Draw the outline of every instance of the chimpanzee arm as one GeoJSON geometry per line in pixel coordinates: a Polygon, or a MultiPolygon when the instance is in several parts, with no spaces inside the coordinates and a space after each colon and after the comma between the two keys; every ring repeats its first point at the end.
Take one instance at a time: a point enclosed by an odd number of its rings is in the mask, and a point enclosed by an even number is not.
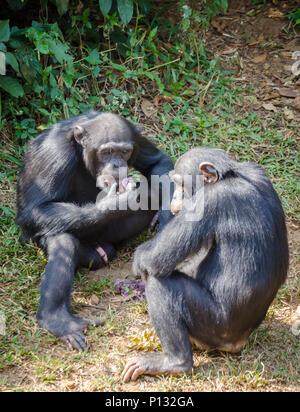
{"type": "Polygon", "coordinates": [[[159,150],[154,144],[144,137],[138,133],[134,136],[139,149],[138,153],[133,165],[133,166],[149,179],[152,175],[156,175],[160,176],[164,174],[168,174],[169,171],[173,169],[173,164],[170,158],[159,150]]]}
{"type": "Polygon", "coordinates": [[[47,235],[53,235],[66,232],[72,233],[79,236],[84,236],[92,231],[101,229],[105,225],[111,221],[117,219],[134,214],[135,212],[124,206],[129,202],[131,197],[137,197],[136,190],[130,190],[132,191],[123,193],[117,197],[119,202],[123,207],[117,210],[110,206],[113,200],[109,197],[102,199],[97,205],[93,204],[88,204],[84,206],[79,206],[73,203],[50,201],[23,212],[23,224],[28,223],[34,231],[36,237],[47,235]]]}
{"type": "MultiPolygon", "coordinates": [[[[79,166],[81,151],[66,138],[58,138],[60,123],[30,142],[23,168],[19,178],[18,187],[18,212],[17,221],[26,233],[26,237],[34,238],[46,235],[53,235],[68,232],[81,236],[88,234],[93,230],[99,230],[110,221],[134,214],[135,212],[129,209],[125,210],[110,208],[108,195],[100,203],[82,206],[66,201],[74,185],[74,177],[79,166]],[[104,207],[100,207],[104,201],[104,207]]],[[[131,196],[135,196],[135,190],[118,195],[118,201],[128,201],[131,196]]]]}
{"type": "MultiPolygon", "coordinates": [[[[133,166],[143,174],[148,179],[149,185],[151,177],[155,175],[159,176],[166,175],[168,179],[168,174],[174,167],[170,158],[162,152],[151,142],[138,133],[137,132],[135,139],[139,149],[136,159],[133,166]]],[[[158,213],[159,231],[171,220],[172,216],[169,209],[174,190],[174,183],[169,179],[170,189],[170,199],[164,199],[164,204],[162,209],[158,213]]],[[[162,208],[162,189],[160,184],[159,192],[160,206],[162,208]]]]}
{"type": "Polygon", "coordinates": [[[135,274],[147,274],[151,276],[162,277],[166,277],[170,276],[178,264],[182,262],[188,256],[200,250],[201,246],[212,240],[214,235],[213,226],[214,219],[212,215],[213,210],[205,213],[202,219],[194,221],[187,221],[186,216],[186,212],[182,210],[164,227],[162,231],[149,241],[144,243],[138,247],[134,255],[133,270],[135,274]]]}

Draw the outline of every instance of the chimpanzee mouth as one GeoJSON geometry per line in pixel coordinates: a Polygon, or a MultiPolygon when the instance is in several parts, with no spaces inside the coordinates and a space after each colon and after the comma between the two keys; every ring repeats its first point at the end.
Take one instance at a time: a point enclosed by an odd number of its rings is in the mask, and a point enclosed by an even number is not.
{"type": "Polygon", "coordinates": [[[120,193],[125,192],[128,187],[129,184],[133,182],[131,178],[129,177],[125,177],[127,178],[123,178],[120,182],[119,180],[117,187],[117,191],[120,193]]]}

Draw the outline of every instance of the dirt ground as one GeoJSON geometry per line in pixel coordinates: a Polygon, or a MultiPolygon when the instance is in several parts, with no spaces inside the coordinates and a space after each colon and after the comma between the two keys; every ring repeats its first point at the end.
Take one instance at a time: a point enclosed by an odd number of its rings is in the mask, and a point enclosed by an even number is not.
{"type": "MultiPolygon", "coordinates": [[[[283,297],[279,294],[262,325],[252,334],[243,351],[236,355],[214,352],[210,353],[194,349],[194,370],[192,375],[176,377],[159,377],[143,376],[135,382],[124,384],[120,379],[121,370],[129,357],[146,350],[159,350],[159,342],[150,325],[146,304],[115,293],[109,288],[102,293],[100,302],[93,298],[93,291],[88,297],[82,294],[78,279],[73,293],[74,307],[79,315],[90,318],[104,316],[108,319],[104,327],[90,329],[87,334],[91,346],[87,353],[69,353],[63,344],[51,337],[48,344],[32,363],[31,357],[18,365],[0,372],[0,382],[4,377],[6,387],[38,391],[182,391],[299,391],[300,372],[299,367],[299,338],[291,333],[297,307],[300,303],[300,295],[293,288],[299,275],[300,227],[296,220],[289,220],[290,269],[287,283],[292,289],[291,297],[286,293],[283,297]]],[[[267,118],[279,112],[297,123],[300,119],[300,78],[292,74],[292,67],[295,62],[293,52],[300,51],[300,33],[295,32],[293,37],[287,34],[289,20],[283,16],[299,7],[299,1],[275,2],[268,4],[259,14],[251,1],[231,0],[229,4],[229,10],[226,16],[214,18],[211,27],[206,35],[206,45],[211,55],[217,54],[228,57],[228,69],[234,69],[238,83],[256,86],[247,109],[259,112],[262,117],[267,118]],[[279,43],[284,46],[280,49],[268,47],[279,43]]],[[[85,275],[90,280],[100,281],[106,278],[113,280],[119,278],[125,279],[131,276],[132,255],[125,247],[108,267],[85,275]]],[[[235,110],[244,110],[243,105],[235,110]]]]}
{"type": "Polygon", "coordinates": [[[226,16],[213,19],[212,25],[214,29],[209,31],[207,38],[210,52],[225,56],[229,56],[228,61],[228,69],[234,69],[233,62],[235,62],[235,75],[238,82],[255,86],[254,95],[255,99],[249,101],[250,108],[255,111],[261,111],[261,116],[271,116],[275,113],[282,112],[285,118],[298,122],[300,118],[300,107],[299,103],[300,83],[299,77],[293,76],[293,71],[299,66],[297,57],[295,53],[300,50],[300,39],[299,30],[292,36],[288,34],[289,20],[283,17],[295,10],[299,1],[279,2],[277,7],[270,5],[257,14],[251,1],[240,2],[232,0],[230,4],[229,12],[226,16]],[[237,59],[232,58],[236,54],[238,55],[237,59]],[[278,45],[282,46],[279,50],[278,45]]]}

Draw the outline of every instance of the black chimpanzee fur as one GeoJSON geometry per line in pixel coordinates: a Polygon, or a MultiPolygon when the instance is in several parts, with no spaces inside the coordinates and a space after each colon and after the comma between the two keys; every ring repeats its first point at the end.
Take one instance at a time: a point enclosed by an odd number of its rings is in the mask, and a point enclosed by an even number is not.
{"type": "MultiPolygon", "coordinates": [[[[187,212],[184,207],[176,215],[157,235],[137,248],[134,259],[134,273],[144,275],[146,287],[146,294],[151,321],[160,339],[164,352],[150,354],[136,358],[129,362],[121,375],[125,381],[134,380],[143,373],[179,373],[191,370],[193,363],[191,340],[206,349],[219,349],[234,352],[240,351],[248,336],[262,321],[279,288],[286,278],[288,267],[288,248],[285,218],[281,203],[266,173],[254,163],[239,163],[233,160],[222,150],[204,147],[191,150],[183,155],[176,163],[174,172],[170,172],[170,177],[178,180],[181,175],[202,175],[204,179],[204,191],[198,191],[194,196],[194,202],[202,201],[204,195],[204,210],[203,217],[195,221],[186,221],[187,212]]],[[[175,207],[176,193],[180,188],[176,187],[171,207],[175,207]]]]}
{"type": "MultiPolygon", "coordinates": [[[[82,332],[91,321],[84,320],[70,314],[70,300],[74,274],[76,266],[90,266],[97,268],[104,264],[95,247],[101,247],[106,259],[111,260],[115,253],[115,245],[134,236],[140,232],[150,223],[155,211],[109,210],[106,198],[105,208],[97,207],[95,203],[99,190],[96,186],[96,181],[105,184],[107,173],[115,174],[121,166],[132,166],[149,179],[154,175],[167,174],[173,167],[171,160],[154,146],[151,142],[142,136],[138,128],[121,117],[110,113],[91,112],[57,123],[29,143],[18,182],[17,196],[18,210],[17,222],[21,226],[24,240],[32,239],[47,252],[48,260],[41,287],[40,304],[37,317],[40,325],[67,343],[69,347],[80,349],[86,347],[86,339],[82,332]]],[[[136,195],[134,189],[119,195],[124,200],[136,195]]],[[[165,211],[160,214],[162,224],[166,223],[170,216],[170,211],[165,211]]]]}

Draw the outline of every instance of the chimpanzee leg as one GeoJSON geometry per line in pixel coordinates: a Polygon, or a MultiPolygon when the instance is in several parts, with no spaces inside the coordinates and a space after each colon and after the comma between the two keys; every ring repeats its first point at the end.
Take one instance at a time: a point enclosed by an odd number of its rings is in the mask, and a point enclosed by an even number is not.
{"type": "Polygon", "coordinates": [[[108,242],[110,243],[117,244],[128,240],[135,237],[149,227],[155,213],[155,211],[142,211],[138,210],[134,215],[124,218],[111,221],[108,225],[104,227],[101,233],[97,238],[100,245],[104,242],[104,244],[108,242]]]}
{"type": "Polygon", "coordinates": [[[79,249],[79,242],[74,236],[65,233],[47,238],[47,243],[48,263],[45,270],[40,291],[40,303],[37,315],[39,325],[61,339],[67,344],[69,348],[81,349],[85,349],[87,345],[87,341],[83,332],[89,324],[98,325],[102,323],[100,320],[87,320],[70,315],[70,302],[75,270],[77,262],[79,249]]]}
{"type": "Polygon", "coordinates": [[[134,358],[128,362],[122,374],[123,381],[136,380],[140,374],[175,374],[188,372],[192,369],[193,361],[192,351],[187,324],[189,320],[189,312],[185,302],[184,290],[173,286],[171,279],[160,279],[153,277],[148,277],[145,283],[146,287],[146,294],[150,319],[161,342],[164,353],[152,353],[134,358]]]}
{"type": "Polygon", "coordinates": [[[151,211],[137,211],[135,215],[113,221],[104,227],[100,234],[95,232],[90,238],[80,242],[78,253],[78,259],[77,263],[79,267],[85,267],[94,270],[99,269],[112,260],[116,253],[116,247],[112,246],[133,238],[148,227],[155,213],[151,211]]]}
{"type": "Polygon", "coordinates": [[[163,353],[150,353],[146,355],[137,357],[128,362],[122,374],[123,381],[136,380],[141,374],[176,374],[190,371],[193,363],[190,338],[199,346],[206,349],[217,349],[232,352],[240,351],[250,332],[248,328],[241,329],[234,324],[222,306],[207,289],[198,284],[197,280],[175,270],[169,278],[157,278],[149,275],[145,283],[150,319],[162,344],[163,353]]]}

